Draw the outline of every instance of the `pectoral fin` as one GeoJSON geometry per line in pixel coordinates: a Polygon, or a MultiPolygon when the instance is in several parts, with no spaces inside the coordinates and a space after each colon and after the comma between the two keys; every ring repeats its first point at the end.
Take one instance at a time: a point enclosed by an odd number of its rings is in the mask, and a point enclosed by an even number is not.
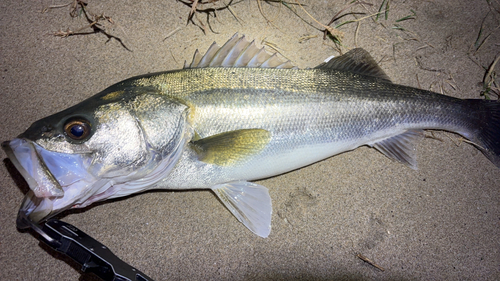
{"type": "Polygon", "coordinates": [[[243,160],[248,157],[256,154],[263,150],[269,142],[271,138],[271,134],[269,131],[262,129],[243,129],[219,134],[194,141],[192,141],[193,148],[199,154],[199,160],[210,164],[214,164],[222,166],[229,166],[243,160]]]}
{"type": "Polygon", "coordinates": [[[261,237],[265,238],[269,235],[271,228],[271,222],[272,206],[270,196],[266,187],[254,183],[243,181],[233,182],[217,185],[211,188],[224,204],[238,220],[254,233],[261,237]]]}

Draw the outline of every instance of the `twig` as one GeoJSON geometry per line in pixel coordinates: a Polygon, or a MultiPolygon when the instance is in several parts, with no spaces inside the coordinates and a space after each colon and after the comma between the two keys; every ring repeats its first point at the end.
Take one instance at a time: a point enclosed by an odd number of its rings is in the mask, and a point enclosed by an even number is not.
{"type": "Polygon", "coordinates": [[[66,4],[56,5],[52,5],[48,6],[43,9],[42,9],[41,13],[46,13],[48,10],[53,9],[65,7],[70,5],[73,4],[74,1],[70,2],[66,4]]]}
{"type": "Polygon", "coordinates": [[[192,16],[196,11],[196,7],[198,4],[198,0],[194,0],[193,5],[192,3],[191,9],[189,14],[188,19],[192,17],[192,16]]]}
{"type": "Polygon", "coordinates": [[[319,36],[317,35],[306,35],[299,38],[299,43],[302,43],[307,41],[313,38],[315,38],[319,36]]]}
{"type": "Polygon", "coordinates": [[[307,12],[303,6],[297,1],[299,0],[295,0],[298,6],[314,21],[321,26],[333,36],[339,39],[340,40],[343,38],[344,34],[345,33],[335,28],[325,25],[324,25],[318,21],[311,15],[307,12]]]}
{"type": "Polygon", "coordinates": [[[43,12],[47,11],[48,9],[64,7],[65,6],[71,5],[70,16],[72,17],[76,17],[83,14],[85,18],[89,24],[85,26],[74,31],[70,30],[69,28],[65,31],[60,30],[52,34],[52,35],[61,37],[65,38],[66,37],[77,35],[85,35],[97,33],[101,33],[108,37],[108,41],[114,39],[118,41],[126,50],[131,51],[123,42],[122,39],[107,32],[105,25],[101,24],[101,21],[106,21],[114,25],[112,18],[103,14],[99,15],[93,13],[87,10],[87,2],[83,0],[75,0],[65,5],[50,6],[42,11],[43,12]],[[85,32],[81,32],[86,29],[91,27],[94,31],[85,32]]]}
{"type": "MultiPolygon", "coordinates": [[[[260,12],[266,21],[272,25],[274,27],[279,30],[280,30],[278,26],[277,26],[273,23],[279,15],[279,14],[273,19],[271,20],[269,20],[265,14],[264,14],[261,3],[261,0],[257,0],[258,7],[260,12]]],[[[281,11],[280,9],[279,13],[280,11],[281,11]]]]}
{"type": "Polygon", "coordinates": [[[487,71],[483,80],[483,90],[480,95],[485,95],[486,99],[490,99],[489,95],[488,95],[490,91],[491,91],[498,96],[499,96],[499,91],[498,87],[492,87],[492,85],[496,85],[495,79],[496,75],[495,70],[496,65],[500,59],[500,53],[490,66],[487,71]]]}
{"type": "Polygon", "coordinates": [[[230,6],[230,4],[226,4],[225,1],[222,1],[227,8],[233,16],[238,22],[238,23],[242,24],[240,23],[243,22],[236,14],[230,6]]]}
{"type": "Polygon", "coordinates": [[[382,267],[378,265],[370,259],[366,257],[359,253],[356,256],[365,262],[373,266],[383,272],[384,271],[386,270],[382,267]]]}
{"type": "Polygon", "coordinates": [[[448,134],[444,134],[458,147],[460,147],[462,142],[464,142],[472,145],[480,149],[481,150],[486,150],[486,149],[478,144],[475,143],[462,137],[457,138],[458,142],[457,144],[453,138],[451,138],[448,134]]]}
{"type": "Polygon", "coordinates": [[[335,14],[327,25],[329,26],[330,25],[336,20],[340,18],[338,16],[346,10],[354,6],[359,4],[360,5],[366,4],[371,6],[372,4],[364,2],[363,2],[356,1],[348,5],[342,9],[336,14],[335,14]]]}
{"type": "Polygon", "coordinates": [[[161,41],[164,41],[176,33],[182,29],[181,27],[177,27],[177,28],[166,35],[166,37],[161,41]]]}

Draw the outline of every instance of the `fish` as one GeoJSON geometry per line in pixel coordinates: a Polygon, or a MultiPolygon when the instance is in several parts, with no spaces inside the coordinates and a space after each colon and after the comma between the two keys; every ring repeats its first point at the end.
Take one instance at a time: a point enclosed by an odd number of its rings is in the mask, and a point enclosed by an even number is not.
{"type": "Polygon", "coordinates": [[[424,129],[441,130],[456,133],[468,139],[496,166],[500,168],[500,102],[493,100],[461,99],[407,86],[394,84],[366,50],[356,48],[322,63],[314,68],[300,69],[275,53],[269,53],[244,37],[236,34],[222,46],[213,43],[204,55],[196,51],[191,62],[179,69],[133,77],[113,85],[76,105],[35,122],[26,131],[10,141],[3,141],[2,146],[11,162],[28,183],[30,189],[25,196],[18,213],[17,228],[26,228],[25,218],[34,223],[42,223],[65,210],[85,207],[97,202],[154,189],[182,190],[191,189],[211,189],[231,213],[251,231],[261,237],[268,237],[271,230],[272,202],[267,188],[253,181],[282,174],[362,146],[373,147],[388,157],[416,169],[416,145],[424,136],[424,129]]]}

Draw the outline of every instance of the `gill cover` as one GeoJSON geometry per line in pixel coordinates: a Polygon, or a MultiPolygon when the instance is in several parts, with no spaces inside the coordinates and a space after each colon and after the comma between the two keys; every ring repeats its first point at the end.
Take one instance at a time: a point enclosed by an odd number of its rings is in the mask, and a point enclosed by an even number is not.
{"type": "Polygon", "coordinates": [[[138,87],[115,90],[121,86],[117,84],[99,94],[68,109],[38,121],[16,139],[2,144],[9,157],[28,183],[31,190],[24,199],[20,212],[35,222],[47,219],[56,214],[69,208],[84,207],[94,202],[127,195],[146,189],[168,175],[180,156],[188,138],[187,121],[188,106],[160,95],[157,91],[149,87],[138,87]]]}

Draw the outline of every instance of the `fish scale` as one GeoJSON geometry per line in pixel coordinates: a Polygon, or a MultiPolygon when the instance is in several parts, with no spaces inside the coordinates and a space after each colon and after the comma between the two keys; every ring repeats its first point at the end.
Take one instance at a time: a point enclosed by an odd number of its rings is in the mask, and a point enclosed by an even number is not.
{"type": "MultiPolygon", "coordinates": [[[[320,70],[306,70],[296,71],[292,77],[296,82],[294,87],[275,82],[282,78],[286,80],[290,75],[287,70],[273,69],[258,69],[260,73],[267,72],[254,82],[268,86],[260,89],[252,89],[252,82],[241,86],[240,80],[249,81],[254,76],[249,69],[212,68],[214,69],[198,69],[210,72],[209,77],[233,77],[210,85],[204,90],[194,91],[189,87],[179,89],[170,83],[161,83],[155,86],[167,95],[193,106],[197,116],[191,125],[202,134],[207,129],[207,136],[231,130],[261,127],[293,131],[302,127],[307,123],[312,123],[308,128],[315,126],[320,130],[341,128],[341,132],[357,131],[357,127],[378,129],[379,123],[373,121],[375,117],[386,122],[390,120],[409,127],[413,122],[416,126],[434,126],[434,129],[446,129],[454,132],[461,121],[452,114],[461,110],[461,100],[421,90],[389,84],[379,81],[359,82],[359,75],[353,75],[351,79],[339,77],[339,73],[320,70]],[[320,75],[330,87],[319,87],[314,91],[310,86],[320,75]],[[289,125],[275,120],[289,120],[297,120],[289,125]],[[244,100],[243,96],[252,96],[244,100]],[[362,120],[369,122],[363,125],[362,120]],[[218,91],[211,90],[214,86],[218,91]],[[335,85],[345,85],[340,88],[335,85]],[[342,129],[349,126],[349,130],[342,129]],[[267,76],[273,79],[266,80],[267,76]]],[[[143,78],[135,82],[139,86],[153,86],[160,81],[175,81],[177,74],[169,73],[154,77],[143,78]]],[[[180,70],[187,73],[191,70],[180,70]]],[[[345,77],[350,73],[342,73],[345,77]]]]}

